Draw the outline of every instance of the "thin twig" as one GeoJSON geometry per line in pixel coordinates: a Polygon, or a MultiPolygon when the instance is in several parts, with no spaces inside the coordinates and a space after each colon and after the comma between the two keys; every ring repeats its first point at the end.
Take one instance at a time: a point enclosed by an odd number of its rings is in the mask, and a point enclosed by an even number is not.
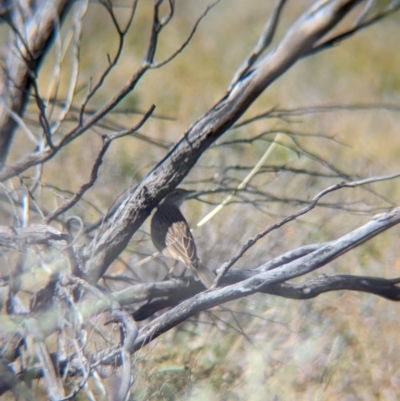
{"type": "Polygon", "coordinates": [[[194,35],[199,25],[203,18],[207,15],[209,11],[215,7],[221,0],[216,0],[213,4],[209,5],[204,12],[200,16],[195,23],[188,37],[180,47],[180,48],[175,51],[174,53],[164,60],[155,64],[152,64],[151,68],[153,69],[157,69],[167,64],[171,61],[178,55],[187,47],[194,35]]]}
{"type": "Polygon", "coordinates": [[[151,115],[155,108],[153,104],[146,114],[142,118],[139,123],[132,127],[123,131],[111,134],[103,138],[103,144],[92,168],[91,177],[89,181],[83,185],[73,197],[67,201],[46,217],[45,222],[47,224],[73,206],[81,199],[85,192],[93,186],[97,179],[99,169],[103,161],[103,158],[107,151],[112,141],[127,135],[139,129],[148,119],[151,115]]]}
{"type": "Polygon", "coordinates": [[[212,289],[219,285],[220,280],[239,259],[257,242],[266,235],[271,232],[307,213],[315,207],[320,199],[329,193],[336,191],[343,188],[349,188],[382,181],[394,179],[400,177],[400,173],[395,174],[369,178],[367,179],[349,182],[344,182],[331,186],[320,192],[314,197],[309,205],[290,215],[249,239],[235,255],[227,262],[223,264],[215,280],[212,289]]]}
{"type": "MultiPolygon", "coordinates": [[[[277,142],[281,135],[281,133],[278,133],[275,138],[271,145],[267,148],[263,155],[254,167],[244,179],[237,187],[237,191],[243,189],[247,184],[257,173],[267,159],[271,154],[275,148],[277,142]]],[[[210,220],[232,199],[236,192],[236,190],[226,198],[214,209],[203,218],[197,223],[196,227],[200,227],[210,220]]]]}
{"type": "Polygon", "coordinates": [[[287,0],[276,0],[275,5],[270,17],[267,22],[263,30],[255,47],[254,47],[249,55],[238,69],[233,78],[228,89],[229,93],[235,85],[248,73],[250,69],[256,62],[259,58],[262,53],[266,50],[271,43],[275,34],[279,19],[283,8],[287,0]]]}
{"type": "Polygon", "coordinates": [[[114,26],[117,31],[119,37],[119,41],[117,51],[113,59],[105,70],[100,77],[96,85],[90,90],[82,104],[79,119],[82,124],[84,112],[87,105],[90,100],[97,92],[99,88],[101,88],[106,78],[110,73],[115,66],[117,65],[123,50],[126,35],[132,23],[136,10],[138,0],[134,0],[128,20],[126,26],[122,29],[119,25],[114,13],[111,2],[106,2],[102,1],[101,4],[105,7],[109,14],[113,22],[114,26]]]}

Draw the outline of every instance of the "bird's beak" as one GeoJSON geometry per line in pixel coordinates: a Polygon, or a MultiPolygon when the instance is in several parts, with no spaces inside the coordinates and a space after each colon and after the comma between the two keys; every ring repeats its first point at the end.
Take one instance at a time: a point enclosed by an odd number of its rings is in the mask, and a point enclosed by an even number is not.
{"type": "Polygon", "coordinates": [[[200,191],[188,191],[188,193],[186,197],[186,200],[194,199],[198,197],[198,196],[202,194],[202,192],[200,191]]]}

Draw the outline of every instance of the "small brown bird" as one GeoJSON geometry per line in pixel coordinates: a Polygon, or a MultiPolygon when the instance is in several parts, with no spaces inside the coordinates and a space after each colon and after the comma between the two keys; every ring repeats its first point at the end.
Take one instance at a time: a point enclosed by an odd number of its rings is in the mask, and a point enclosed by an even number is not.
{"type": "Polygon", "coordinates": [[[159,205],[151,221],[151,235],[152,241],[156,248],[164,255],[177,261],[181,261],[191,272],[196,280],[200,280],[206,288],[210,288],[215,278],[215,274],[201,264],[197,256],[195,242],[187,222],[179,209],[180,205],[195,191],[189,191],[179,188],[177,188],[168,195],[159,205]]]}

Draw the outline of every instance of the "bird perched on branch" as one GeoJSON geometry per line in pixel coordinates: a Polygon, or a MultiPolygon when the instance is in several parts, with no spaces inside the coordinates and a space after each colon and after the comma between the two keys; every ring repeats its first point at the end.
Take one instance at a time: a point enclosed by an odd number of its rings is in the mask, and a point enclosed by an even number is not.
{"type": "MultiPolygon", "coordinates": [[[[191,271],[196,280],[200,280],[206,288],[210,288],[215,278],[214,272],[209,271],[207,267],[201,264],[197,256],[195,241],[190,231],[189,226],[184,217],[179,209],[180,205],[195,191],[189,191],[179,188],[177,188],[168,195],[159,205],[151,221],[151,235],[152,241],[155,246],[163,255],[181,262],[191,271]]],[[[174,269],[175,264],[170,271],[171,274],[174,269]]]]}

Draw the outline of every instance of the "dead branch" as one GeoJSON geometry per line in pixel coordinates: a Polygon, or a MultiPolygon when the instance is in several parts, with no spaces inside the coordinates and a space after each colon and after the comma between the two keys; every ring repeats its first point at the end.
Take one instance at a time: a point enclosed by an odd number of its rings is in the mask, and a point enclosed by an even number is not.
{"type": "Polygon", "coordinates": [[[120,207],[92,247],[91,255],[95,255],[90,261],[90,273],[96,281],[102,276],[112,262],[126,247],[130,239],[148,216],[154,206],[173,188],[185,177],[201,155],[209,146],[233,125],[259,95],[276,79],[294,64],[298,60],[313,50],[315,44],[328,32],[336,26],[359,1],[355,0],[339,0],[326,3],[318,9],[311,8],[295,23],[274,51],[270,53],[255,66],[253,70],[207,113],[191,126],[182,139],[139,185],[120,207]]]}
{"type": "Polygon", "coordinates": [[[28,10],[21,4],[21,8],[15,4],[13,8],[12,17],[8,19],[8,23],[13,27],[15,35],[11,39],[4,69],[4,77],[0,82],[0,92],[3,96],[1,101],[8,107],[0,107],[0,130],[2,134],[0,138],[0,166],[4,165],[12,142],[14,131],[19,123],[12,115],[21,117],[26,107],[32,82],[31,77],[36,74],[51,43],[55,31],[63,20],[71,3],[69,0],[57,0],[50,3],[41,0],[40,4],[28,10]],[[22,11],[28,14],[23,16],[22,11]]]}
{"type": "Polygon", "coordinates": [[[374,220],[313,252],[273,270],[264,272],[256,275],[239,283],[225,287],[203,292],[183,302],[150,323],[141,329],[135,343],[135,350],[139,349],[166,331],[180,323],[196,313],[228,301],[244,297],[264,290],[267,286],[280,283],[309,273],[321,267],[345,253],[393,226],[400,223],[400,207],[390,212],[377,216],[374,220]]]}

